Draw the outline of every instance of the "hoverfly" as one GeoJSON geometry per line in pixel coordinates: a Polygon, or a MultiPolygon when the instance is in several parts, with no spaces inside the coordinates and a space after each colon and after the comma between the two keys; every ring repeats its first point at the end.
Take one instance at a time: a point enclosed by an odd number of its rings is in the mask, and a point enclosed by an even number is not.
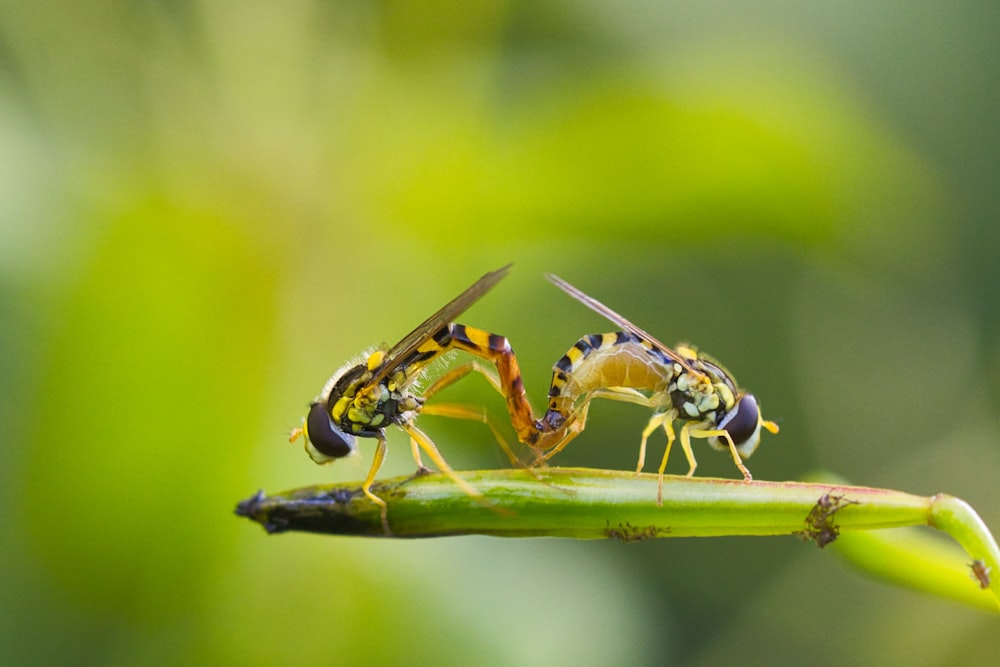
{"type": "Polygon", "coordinates": [[[622,328],[620,332],[584,336],[555,364],[549,393],[548,410],[535,425],[539,433],[534,445],[545,461],[560,451],[584,429],[591,399],[604,398],[639,404],[655,411],[642,433],[637,474],[643,470],[648,438],[661,427],[667,436],[666,449],[659,468],[658,504],[662,505],[663,477],[672,445],[676,439],[673,421],[683,421],[679,439],[689,465],[688,476],[692,476],[698,464],[691,447],[691,438],[705,438],[716,450],[728,450],[746,482],[753,478],[741,459],[747,459],[759,445],[762,427],[772,433],[778,433],[777,424],[763,419],[756,398],[740,389],[731,374],[717,362],[688,344],[672,349],[606,306],[556,276],[549,274],[548,279],[571,296],[622,328]]]}
{"type": "Polygon", "coordinates": [[[467,309],[507,275],[509,264],[484,276],[413,330],[389,350],[377,350],[358,360],[350,362],[334,373],[310,406],[302,427],[294,429],[289,437],[290,443],[304,435],[306,451],[316,463],[325,464],[352,454],[358,437],[376,438],[378,444],[370,469],[361,489],[370,500],[381,507],[383,527],[389,534],[386,503],[371,491],[371,486],[386,456],[387,446],[384,429],[392,425],[400,426],[410,437],[412,454],[420,471],[425,471],[420,455],[421,449],[446,474],[471,497],[482,498],[481,494],[454,473],[430,438],[413,424],[418,412],[484,422],[488,425],[501,447],[514,464],[517,458],[483,409],[462,405],[445,404],[425,405],[426,400],[472,371],[480,373],[505,397],[512,420],[521,438],[533,431],[534,421],[514,352],[505,337],[451,321],[467,309]],[[452,350],[461,350],[491,362],[496,366],[499,379],[476,361],[456,367],[433,382],[419,396],[412,393],[414,382],[422,376],[432,362],[452,350]]]}

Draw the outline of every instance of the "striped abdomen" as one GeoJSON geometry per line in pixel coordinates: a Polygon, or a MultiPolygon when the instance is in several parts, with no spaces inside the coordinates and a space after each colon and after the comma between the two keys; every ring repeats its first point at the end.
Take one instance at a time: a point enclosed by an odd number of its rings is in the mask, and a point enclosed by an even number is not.
{"type": "Polygon", "coordinates": [[[542,431],[556,431],[565,424],[574,410],[574,405],[594,391],[606,388],[621,387],[656,393],[665,392],[678,370],[673,361],[648,342],[629,332],[585,335],[554,365],[547,412],[538,425],[542,431]]]}
{"type": "Polygon", "coordinates": [[[536,437],[533,412],[527,398],[519,366],[513,350],[505,336],[457,323],[447,323],[431,336],[406,360],[401,363],[408,377],[414,377],[420,374],[427,364],[439,356],[453,349],[461,350],[493,363],[496,367],[501,389],[513,424],[522,442],[531,443],[536,437]]]}

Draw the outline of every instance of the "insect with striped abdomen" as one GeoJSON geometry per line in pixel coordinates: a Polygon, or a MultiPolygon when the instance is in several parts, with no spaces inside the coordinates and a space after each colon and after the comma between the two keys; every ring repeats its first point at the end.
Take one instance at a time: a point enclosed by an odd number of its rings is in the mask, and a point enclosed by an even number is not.
{"type": "Polygon", "coordinates": [[[698,464],[691,447],[691,438],[705,438],[714,449],[730,451],[734,462],[748,483],[753,478],[743,462],[759,445],[762,428],[777,434],[778,425],[763,419],[756,398],[740,389],[733,377],[721,364],[689,345],[680,345],[672,349],[606,306],[554,275],[547,275],[548,279],[571,296],[622,328],[618,333],[584,336],[554,365],[547,412],[535,425],[539,433],[534,442],[541,459],[547,460],[560,451],[584,429],[592,398],[603,398],[639,404],[655,411],[642,433],[637,473],[643,470],[648,438],[661,427],[667,436],[667,446],[659,468],[658,504],[662,504],[663,477],[672,445],[676,438],[673,421],[682,421],[679,438],[689,466],[687,476],[692,476],[698,464]]]}
{"type": "Polygon", "coordinates": [[[413,456],[420,470],[425,470],[419,453],[423,451],[436,466],[471,496],[481,498],[481,494],[454,473],[430,438],[413,423],[419,413],[485,422],[513,464],[518,460],[484,410],[473,406],[450,404],[424,405],[429,398],[473,371],[480,373],[506,398],[508,410],[521,439],[534,436],[534,417],[527,401],[516,358],[506,337],[452,322],[505,277],[510,265],[487,274],[423,322],[389,350],[376,350],[362,359],[349,363],[334,373],[310,407],[302,426],[292,431],[289,440],[293,442],[304,435],[307,454],[317,463],[328,463],[356,452],[358,437],[376,438],[377,446],[371,466],[361,489],[369,499],[381,507],[383,527],[389,534],[386,503],[370,490],[387,452],[385,428],[397,425],[409,435],[413,456]],[[476,360],[453,368],[433,382],[419,396],[413,392],[414,382],[424,375],[431,363],[452,350],[463,351],[495,364],[498,378],[476,360]]]}

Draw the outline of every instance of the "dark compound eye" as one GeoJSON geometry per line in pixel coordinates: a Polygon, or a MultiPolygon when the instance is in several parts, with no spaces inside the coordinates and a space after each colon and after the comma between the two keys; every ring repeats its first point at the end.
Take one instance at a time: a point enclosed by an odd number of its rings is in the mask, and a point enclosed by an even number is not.
{"type": "Polygon", "coordinates": [[[739,401],[736,407],[727,413],[718,426],[727,431],[732,439],[734,444],[738,446],[750,440],[758,431],[758,426],[760,419],[760,413],[755,397],[750,394],[746,394],[739,401]]]}
{"type": "Polygon", "coordinates": [[[306,433],[310,443],[319,453],[332,458],[341,458],[350,454],[353,449],[354,437],[346,434],[334,425],[322,404],[315,403],[311,406],[306,423],[306,433]]]}

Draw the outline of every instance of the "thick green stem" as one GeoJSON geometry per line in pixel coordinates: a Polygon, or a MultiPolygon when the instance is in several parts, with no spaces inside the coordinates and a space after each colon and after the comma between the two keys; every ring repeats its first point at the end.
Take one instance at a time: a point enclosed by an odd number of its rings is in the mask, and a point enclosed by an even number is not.
{"type": "MultiPolygon", "coordinates": [[[[657,480],[655,475],[573,468],[547,468],[538,470],[517,469],[457,472],[483,496],[471,497],[445,475],[433,474],[384,480],[373,486],[373,492],[387,502],[391,537],[403,538],[474,534],[510,537],[550,536],[583,539],[616,538],[626,542],[661,537],[704,537],[730,535],[796,535],[825,547],[844,532],[911,526],[929,525],[947,532],[966,549],[968,558],[950,553],[950,570],[980,562],[980,571],[997,573],[1000,552],[993,537],[974,511],[961,500],[943,495],[926,498],[895,491],[832,483],[768,482],[666,476],[663,489],[663,506],[656,506],[657,480]]],[[[379,508],[360,492],[360,484],[309,486],[267,497],[262,492],[238,505],[237,513],[261,523],[269,532],[302,531],[340,535],[386,537],[379,508]]],[[[870,571],[906,569],[898,550],[870,571]]],[[[984,580],[993,595],[986,595],[994,609],[1000,596],[998,575],[984,580]]],[[[964,582],[974,596],[979,584],[969,575],[964,582]]]]}

